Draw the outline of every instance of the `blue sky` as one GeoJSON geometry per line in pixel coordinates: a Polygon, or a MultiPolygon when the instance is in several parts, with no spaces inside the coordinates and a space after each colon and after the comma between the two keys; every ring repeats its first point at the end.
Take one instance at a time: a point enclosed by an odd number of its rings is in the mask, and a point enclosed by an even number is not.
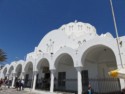
{"type": "MultiPolygon", "coordinates": [[[[27,53],[31,52],[34,50],[35,46],[37,46],[46,33],[54,29],[58,28],[62,25],[76,20],[84,22],[89,23],[95,26],[98,34],[109,32],[113,34],[114,38],[115,37],[115,33],[114,28],[112,17],[109,0],[0,0],[0,48],[1,48],[7,53],[8,57],[8,61],[4,63],[9,63],[17,59],[15,58],[18,57],[18,59],[24,59],[27,53]]],[[[125,35],[125,0],[113,0],[113,2],[116,18],[119,33],[119,37],[125,35]]]]}

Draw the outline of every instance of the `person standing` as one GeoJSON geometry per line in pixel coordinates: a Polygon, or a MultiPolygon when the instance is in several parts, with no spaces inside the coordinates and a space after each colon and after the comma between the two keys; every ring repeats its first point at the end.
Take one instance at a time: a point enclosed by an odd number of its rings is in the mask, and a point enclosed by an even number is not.
{"type": "Polygon", "coordinates": [[[16,86],[17,92],[19,87],[19,82],[17,78],[16,82],[16,86]]]}
{"type": "Polygon", "coordinates": [[[18,82],[19,84],[19,91],[21,91],[21,82],[20,78],[18,82]]]}
{"type": "Polygon", "coordinates": [[[24,80],[22,78],[21,83],[21,90],[24,90],[24,80]]]}
{"type": "Polygon", "coordinates": [[[10,88],[11,82],[11,80],[7,80],[7,84],[8,88],[10,88]]]}
{"type": "Polygon", "coordinates": [[[125,94],[125,88],[123,88],[121,92],[121,94],[125,94]]]}
{"type": "Polygon", "coordinates": [[[87,94],[94,94],[94,90],[92,88],[90,84],[89,83],[88,88],[87,94]]]}
{"type": "Polygon", "coordinates": [[[2,87],[3,82],[2,78],[0,81],[0,90],[2,90],[1,85],[2,87]]]}

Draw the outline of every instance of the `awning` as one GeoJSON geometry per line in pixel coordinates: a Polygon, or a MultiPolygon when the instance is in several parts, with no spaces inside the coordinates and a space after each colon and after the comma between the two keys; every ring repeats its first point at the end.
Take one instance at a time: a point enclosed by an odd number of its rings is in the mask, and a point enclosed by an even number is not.
{"type": "Polygon", "coordinates": [[[123,69],[119,69],[108,72],[108,74],[112,77],[125,79],[125,68],[121,68],[123,69]]]}

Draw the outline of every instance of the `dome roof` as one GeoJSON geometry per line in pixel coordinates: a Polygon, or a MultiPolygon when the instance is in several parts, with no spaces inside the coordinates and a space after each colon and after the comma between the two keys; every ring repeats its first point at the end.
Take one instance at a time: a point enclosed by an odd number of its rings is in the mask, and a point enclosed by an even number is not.
{"type": "Polygon", "coordinates": [[[77,37],[83,36],[86,36],[88,34],[92,35],[90,34],[96,34],[96,30],[94,26],[93,26],[88,23],[79,22],[75,21],[76,22],[72,22],[68,24],[61,26],[60,29],[61,29],[67,34],[65,35],[77,37]]]}
{"type": "Polygon", "coordinates": [[[44,37],[39,44],[37,49],[43,51],[45,53],[52,52],[54,53],[59,49],[63,47],[70,47],[74,49],[78,48],[80,44],[81,43],[85,41],[89,40],[96,36],[97,36],[96,30],[94,26],[93,26],[88,23],[79,22],[75,21],[76,22],[72,22],[67,24],[62,25],[59,29],[56,29],[51,31],[47,34],[44,37]]]}

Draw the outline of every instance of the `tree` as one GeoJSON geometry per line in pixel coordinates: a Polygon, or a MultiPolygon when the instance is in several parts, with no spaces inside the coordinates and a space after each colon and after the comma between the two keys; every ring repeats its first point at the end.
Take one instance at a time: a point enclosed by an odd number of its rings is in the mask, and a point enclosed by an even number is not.
{"type": "Polygon", "coordinates": [[[6,61],[7,57],[6,53],[1,49],[0,50],[0,62],[2,62],[6,61]]]}

